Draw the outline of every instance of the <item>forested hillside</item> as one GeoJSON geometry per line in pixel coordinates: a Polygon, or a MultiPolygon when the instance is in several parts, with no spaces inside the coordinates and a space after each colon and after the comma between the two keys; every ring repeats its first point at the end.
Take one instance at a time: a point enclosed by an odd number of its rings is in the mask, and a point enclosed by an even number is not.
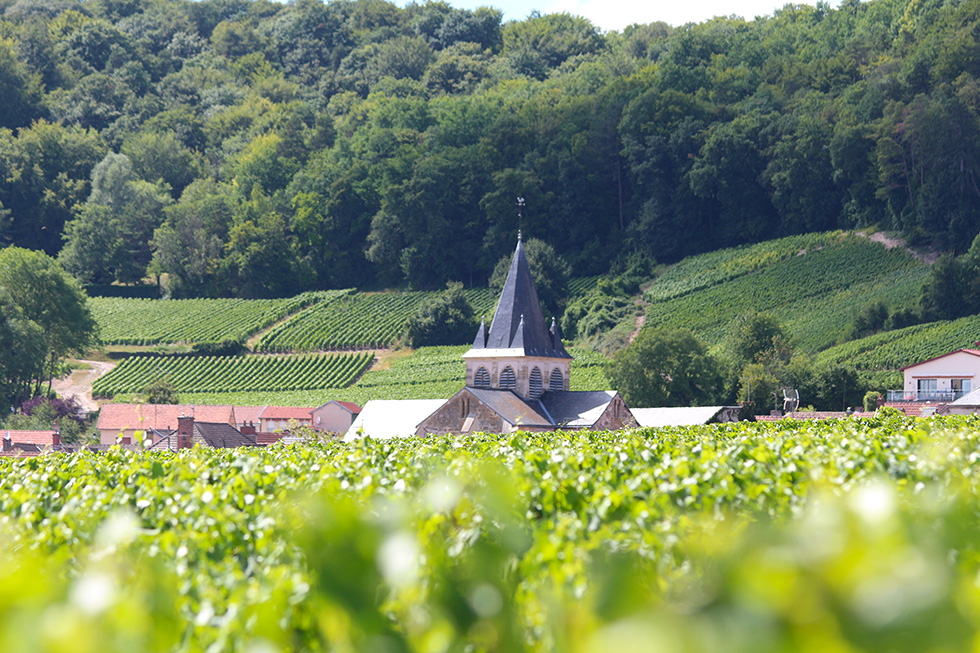
{"type": "Polygon", "coordinates": [[[516,196],[526,197],[524,231],[551,244],[579,276],[606,272],[610,262],[635,252],[670,264],[690,254],[792,234],[869,225],[902,230],[914,243],[964,251],[980,229],[980,1],[896,0],[844,1],[838,9],[794,5],[755,21],[726,18],[676,29],[660,23],[603,34],[586,20],[559,13],[504,24],[497,9],[459,10],[439,1],[400,7],[380,0],[272,2],[268,0],[7,0],[0,23],[0,204],[0,243],[45,250],[86,283],[132,282],[165,272],[173,296],[289,297],[303,290],[374,286],[440,287],[448,280],[484,285],[500,257],[511,252],[517,228],[516,196]]]}

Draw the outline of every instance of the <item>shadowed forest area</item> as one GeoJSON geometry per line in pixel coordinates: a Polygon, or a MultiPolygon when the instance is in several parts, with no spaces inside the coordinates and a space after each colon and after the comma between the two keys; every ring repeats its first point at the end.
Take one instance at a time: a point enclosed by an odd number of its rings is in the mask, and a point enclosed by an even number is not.
{"type": "Polygon", "coordinates": [[[980,230],[980,43],[980,1],[845,0],[839,8],[788,5],[773,16],[750,21],[726,17],[674,29],[661,22],[604,34],[586,20],[562,13],[503,23],[497,9],[460,10],[439,1],[400,7],[378,0],[276,3],[266,0],[22,0],[4,3],[0,32],[0,91],[5,100],[0,137],[0,243],[45,250],[86,284],[130,283],[165,273],[171,296],[279,297],[307,290],[352,287],[437,288],[452,280],[483,286],[498,260],[512,249],[518,225],[515,196],[526,197],[524,232],[553,246],[579,276],[606,273],[611,263],[637,255],[670,264],[688,255],[793,234],[872,225],[903,232],[910,242],[963,253],[980,230]]]}

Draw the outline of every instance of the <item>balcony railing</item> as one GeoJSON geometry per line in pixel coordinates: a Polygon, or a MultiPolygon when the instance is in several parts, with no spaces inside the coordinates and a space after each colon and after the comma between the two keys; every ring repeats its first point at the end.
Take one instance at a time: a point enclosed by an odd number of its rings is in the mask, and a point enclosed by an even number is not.
{"type": "Polygon", "coordinates": [[[926,402],[947,403],[957,400],[971,391],[953,390],[930,390],[926,391],[914,390],[887,390],[887,402],[926,402]]]}

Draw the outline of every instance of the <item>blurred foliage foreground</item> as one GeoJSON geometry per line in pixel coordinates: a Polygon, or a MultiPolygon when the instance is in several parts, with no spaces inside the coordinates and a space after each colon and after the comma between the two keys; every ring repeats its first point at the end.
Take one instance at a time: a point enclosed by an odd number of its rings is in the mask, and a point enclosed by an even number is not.
{"type": "Polygon", "coordinates": [[[178,454],[113,452],[0,461],[0,650],[11,651],[396,651],[962,651],[980,648],[978,479],[980,475],[979,419],[923,420],[883,417],[825,423],[787,422],[625,432],[431,438],[419,441],[283,446],[251,451],[189,450],[178,454]]]}

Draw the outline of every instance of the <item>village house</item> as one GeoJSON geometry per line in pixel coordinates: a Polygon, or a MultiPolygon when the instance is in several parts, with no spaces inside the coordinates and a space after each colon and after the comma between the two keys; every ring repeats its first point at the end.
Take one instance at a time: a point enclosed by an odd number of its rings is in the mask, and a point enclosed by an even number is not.
{"type": "Polygon", "coordinates": [[[312,427],[312,421],[311,408],[305,407],[266,406],[259,417],[259,431],[274,432],[280,430],[287,430],[294,427],[312,427]]]}
{"type": "Polygon", "coordinates": [[[232,425],[224,422],[217,423],[197,421],[192,415],[182,415],[177,418],[177,430],[157,433],[159,437],[147,448],[176,450],[200,446],[205,446],[215,448],[230,448],[259,446],[254,428],[250,430],[240,431],[232,425]]]}
{"type": "Polygon", "coordinates": [[[379,406],[370,401],[346,434],[345,441],[367,436],[417,435],[478,432],[505,433],[516,431],[550,431],[558,429],[581,429],[612,430],[636,425],[636,421],[623,400],[616,391],[573,391],[569,389],[571,356],[564,348],[559,328],[553,319],[550,329],[546,324],[520,237],[489,329],[481,322],[473,346],[463,356],[466,369],[465,387],[447,400],[436,405],[430,413],[415,423],[424,405],[417,402],[405,403],[405,409],[419,409],[410,420],[400,402],[388,401],[384,408],[389,417],[381,415],[379,406]],[[393,420],[402,420],[397,429],[393,420]]]}
{"type": "Polygon", "coordinates": [[[177,429],[179,416],[190,416],[201,422],[226,424],[236,428],[235,409],[231,406],[140,404],[116,404],[108,403],[101,407],[96,427],[100,435],[100,445],[125,444],[139,444],[145,437],[160,437],[177,429]],[[135,437],[137,433],[141,434],[140,440],[135,437]]]}
{"type": "Polygon", "coordinates": [[[312,421],[312,426],[315,430],[342,435],[347,432],[361,411],[361,407],[354,403],[334,400],[326,403],[316,408],[311,411],[312,421]]]}
{"type": "Polygon", "coordinates": [[[945,403],[954,402],[976,389],[974,380],[980,373],[980,349],[964,348],[901,368],[904,378],[903,390],[899,391],[892,390],[888,392],[887,402],[922,402],[945,403]]]}
{"type": "Polygon", "coordinates": [[[298,425],[342,435],[350,426],[360,409],[356,403],[331,401],[317,408],[272,406],[229,406],[130,404],[106,404],[102,406],[96,427],[100,435],[100,447],[117,445],[141,447],[146,439],[154,448],[177,448],[177,433],[180,420],[185,417],[192,418],[196,427],[194,443],[216,447],[215,442],[239,442],[233,446],[269,445],[284,440],[289,442],[299,438],[288,431],[298,425]]]}
{"type": "Polygon", "coordinates": [[[64,450],[59,430],[0,430],[0,437],[2,437],[2,447],[0,447],[0,455],[11,457],[26,457],[35,456],[44,451],[64,450]]]}

